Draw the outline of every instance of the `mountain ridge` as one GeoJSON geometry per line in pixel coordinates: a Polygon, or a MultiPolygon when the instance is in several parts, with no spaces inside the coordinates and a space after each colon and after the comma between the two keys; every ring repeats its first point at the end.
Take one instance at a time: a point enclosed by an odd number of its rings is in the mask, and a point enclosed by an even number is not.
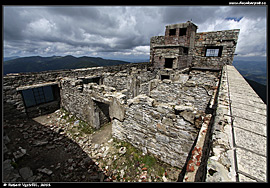
{"type": "Polygon", "coordinates": [[[235,60],[232,65],[235,66],[235,67],[243,77],[247,78],[247,79],[255,81],[266,86],[267,84],[267,62],[265,61],[249,61],[239,60],[235,60]]]}
{"type": "Polygon", "coordinates": [[[37,72],[53,70],[60,70],[71,69],[84,68],[102,66],[109,66],[121,64],[126,64],[130,63],[130,62],[118,60],[104,59],[100,57],[88,57],[90,56],[75,57],[71,55],[66,55],[68,56],[52,56],[48,57],[36,56],[22,57],[5,61],[3,63],[3,71],[4,75],[11,73],[30,72],[37,72]]]}

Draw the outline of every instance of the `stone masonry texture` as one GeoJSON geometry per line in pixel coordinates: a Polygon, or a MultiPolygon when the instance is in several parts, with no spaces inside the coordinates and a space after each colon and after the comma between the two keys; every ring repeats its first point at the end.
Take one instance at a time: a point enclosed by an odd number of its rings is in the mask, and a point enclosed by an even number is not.
{"type": "Polygon", "coordinates": [[[99,129],[108,122],[112,123],[112,137],[118,140],[130,143],[145,154],[151,154],[163,161],[182,170],[179,176],[179,181],[235,182],[256,181],[266,182],[266,160],[267,156],[266,147],[266,106],[232,65],[232,63],[240,29],[197,33],[197,26],[189,21],[185,23],[166,25],[165,36],[155,36],[150,39],[150,62],[144,63],[136,63],[116,66],[42,72],[38,73],[27,73],[9,74],[3,77],[3,95],[4,119],[26,117],[31,118],[53,112],[61,107],[78,118],[86,122],[95,129],[99,129]],[[28,89],[41,88],[47,86],[51,86],[53,94],[53,100],[49,102],[27,107],[23,93],[28,89]]]}

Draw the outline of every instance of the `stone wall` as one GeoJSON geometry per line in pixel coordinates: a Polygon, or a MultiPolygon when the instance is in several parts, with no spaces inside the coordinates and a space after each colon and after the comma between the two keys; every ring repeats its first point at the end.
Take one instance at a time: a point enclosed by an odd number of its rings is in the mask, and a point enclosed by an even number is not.
{"type": "MultiPolygon", "coordinates": [[[[110,73],[122,71],[122,70],[129,71],[134,67],[147,70],[149,67],[149,63],[129,63],[131,64],[117,65],[118,66],[98,67],[88,68],[67,70],[51,71],[24,73],[8,74],[3,77],[3,97],[4,115],[8,117],[16,116],[17,117],[27,117],[27,109],[24,104],[23,98],[21,92],[16,90],[17,88],[27,86],[31,86],[37,84],[41,84],[49,82],[60,82],[61,79],[66,77],[73,78],[77,78],[91,76],[93,75],[100,76],[104,73],[110,73]]],[[[46,110],[48,105],[38,105],[36,109],[29,109],[33,115],[36,114],[37,116],[45,113],[49,113],[52,109],[46,110]]],[[[58,99],[58,107],[59,105],[60,99],[58,99]]]]}
{"type": "Polygon", "coordinates": [[[227,182],[236,181],[235,175],[236,175],[234,164],[233,155],[233,148],[231,126],[231,121],[229,105],[228,89],[227,76],[223,68],[221,78],[217,104],[216,113],[215,119],[212,128],[211,151],[208,158],[207,163],[206,182],[227,182]]]}
{"type": "Polygon", "coordinates": [[[200,67],[210,67],[215,68],[222,69],[223,65],[231,65],[233,61],[235,49],[236,47],[238,36],[240,31],[239,29],[235,29],[233,30],[228,30],[209,32],[196,33],[195,40],[195,46],[192,50],[191,53],[193,57],[193,61],[192,59],[193,65],[191,66],[200,67]],[[207,47],[211,47],[209,46],[222,46],[222,52],[221,57],[205,57],[205,52],[207,47]]]}
{"type": "Polygon", "coordinates": [[[218,100],[215,120],[213,125],[212,142],[211,151],[208,160],[207,165],[206,182],[226,182],[230,181],[237,182],[267,182],[267,113],[266,106],[256,93],[237,70],[234,66],[227,65],[223,67],[221,80],[221,84],[219,90],[218,100]]]}
{"type": "Polygon", "coordinates": [[[170,74],[173,80],[168,80],[158,81],[159,83],[155,88],[150,91],[150,96],[155,99],[159,102],[167,103],[172,102],[178,105],[190,105],[195,110],[199,111],[204,112],[210,100],[218,80],[218,72],[200,71],[193,70],[188,74],[183,74],[177,72],[174,74],[170,74]]]}
{"type": "Polygon", "coordinates": [[[81,119],[89,123],[93,128],[98,129],[103,125],[111,121],[110,118],[110,105],[113,101],[111,99],[115,97],[126,98],[126,96],[121,93],[117,92],[115,88],[109,86],[101,85],[96,84],[98,83],[93,83],[83,84],[83,79],[67,78],[63,78],[60,83],[61,93],[61,107],[68,111],[72,114],[81,119]]]}
{"type": "Polygon", "coordinates": [[[193,48],[194,46],[194,40],[197,27],[196,25],[189,21],[188,21],[185,23],[176,24],[168,25],[166,26],[165,35],[165,45],[175,45],[184,46],[189,48],[193,48]],[[173,29],[175,30],[175,35],[170,35],[170,30],[173,29]],[[182,29],[186,30],[185,31],[183,35],[180,34],[182,29]]]}
{"type": "Polygon", "coordinates": [[[128,106],[125,106],[124,120],[122,121],[116,118],[113,118],[112,123],[112,135],[116,138],[130,143],[141,150],[145,153],[151,153],[161,160],[166,162],[169,164],[182,168],[185,162],[192,145],[198,133],[198,129],[192,124],[179,115],[175,114],[175,107],[179,110],[186,110],[172,105],[161,103],[157,103],[156,100],[145,95],[138,95],[137,97],[128,100],[128,106]]]}
{"type": "Polygon", "coordinates": [[[219,79],[219,72],[199,71],[193,70],[188,74],[180,71],[170,72],[171,79],[159,80],[161,79],[154,79],[149,82],[149,95],[141,94],[131,99],[129,99],[121,105],[124,109],[122,119],[112,116],[112,133],[113,137],[130,143],[144,152],[153,154],[159,159],[182,169],[196,139],[201,126],[209,104],[214,92],[217,88],[216,86],[219,79]]]}
{"type": "Polygon", "coordinates": [[[240,31],[239,29],[218,31],[197,33],[196,34],[197,26],[189,21],[185,23],[166,25],[165,36],[156,36],[151,38],[150,43],[150,62],[154,68],[159,69],[166,69],[166,58],[174,58],[173,62],[173,66],[168,68],[176,69],[180,69],[188,67],[201,67],[213,69],[222,69],[222,65],[230,65],[232,64],[238,37],[240,31]],[[219,55],[212,54],[206,57],[206,51],[211,48],[212,49],[219,49],[219,55]],[[181,35],[181,30],[185,30],[184,35],[181,35]],[[170,33],[174,30],[173,34],[170,33]]]}
{"type": "Polygon", "coordinates": [[[156,71],[152,71],[145,69],[147,68],[142,69],[133,67],[135,68],[133,68],[129,70],[125,70],[117,72],[111,73],[105,73],[102,75],[103,79],[103,84],[107,86],[114,87],[117,91],[121,92],[120,91],[126,95],[128,99],[132,98],[138,95],[139,94],[147,94],[148,92],[148,82],[156,77],[156,71]]]}

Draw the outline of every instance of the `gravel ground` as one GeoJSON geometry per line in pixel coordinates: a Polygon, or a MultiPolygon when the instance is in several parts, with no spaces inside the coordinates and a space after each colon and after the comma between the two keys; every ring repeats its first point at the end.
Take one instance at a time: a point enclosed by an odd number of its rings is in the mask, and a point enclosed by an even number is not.
{"type": "Polygon", "coordinates": [[[113,139],[111,135],[111,123],[106,124],[99,130],[94,130],[87,124],[61,109],[51,114],[31,119],[24,119],[4,120],[3,128],[4,132],[4,159],[3,163],[4,173],[4,182],[16,182],[20,181],[33,182],[130,182],[167,182],[176,181],[181,170],[171,166],[158,160],[152,155],[145,154],[135,148],[130,144],[113,139]]]}

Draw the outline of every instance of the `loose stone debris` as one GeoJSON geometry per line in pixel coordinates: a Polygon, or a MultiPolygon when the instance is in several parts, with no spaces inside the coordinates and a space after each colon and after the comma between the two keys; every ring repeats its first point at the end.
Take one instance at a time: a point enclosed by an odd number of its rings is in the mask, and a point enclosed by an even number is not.
{"type": "Polygon", "coordinates": [[[51,114],[35,118],[32,120],[24,120],[4,121],[5,132],[4,141],[5,154],[4,152],[4,181],[9,182],[16,181],[41,182],[63,182],[67,181],[86,182],[163,182],[177,181],[180,170],[165,163],[157,160],[154,156],[147,155],[132,146],[131,144],[113,139],[111,135],[111,123],[106,124],[99,131],[92,128],[86,128],[87,124],[65,111],[60,109],[51,114]],[[102,134],[106,139],[100,137],[102,134]]]}

